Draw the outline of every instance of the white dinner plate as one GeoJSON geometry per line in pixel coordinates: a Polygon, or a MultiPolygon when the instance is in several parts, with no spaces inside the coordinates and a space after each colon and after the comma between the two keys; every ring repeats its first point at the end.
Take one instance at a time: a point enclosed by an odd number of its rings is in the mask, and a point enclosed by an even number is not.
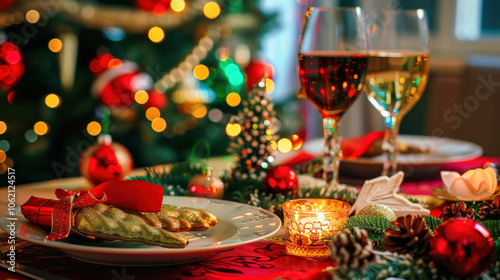
{"type": "MultiPolygon", "coordinates": [[[[415,176],[428,175],[437,171],[438,167],[442,164],[470,160],[478,157],[483,154],[483,150],[479,145],[465,141],[447,138],[425,136],[409,135],[399,135],[398,141],[414,146],[419,146],[431,151],[428,153],[422,153],[400,154],[398,158],[399,169],[404,171],[406,177],[415,176]]],[[[342,159],[340,166],[340,175],[354,176],[367,179],[379,176],[382,170],[382,166],[385,159],[384,154],[379,156],[367,158],[363,157],[355,159],[342,159]]],[[[300,150],[314,156],[321,156],[324,140],[319,138],[305,142],[300,150]]],[[[280,161],[286,161],[286,158],[279,158],[280,161]]]]}
{"type": "MultiPolygon", "coordinates": [[[[47,233],[36,225],[28,221],[22,216],[20,207],[16,208],[17,212],[16,231],[18,238],[40,245],[57,248],[73,258],[88,262],[108,265],[129,266],[148,266],[169,265],[192,262],[209,256],[218,250],[236,247],[270,237],[280,229],[281,221],[275,214],[260,208],[244,204],[229,201],[194,197],[179,197],[165,196],[162,203],[186,207],[194,207],[208,210],[217,216],[218,222],[213,228],[205,231],[195,231],[180,233],[189,239],[189,244],[184,248],[168,248],[146,245],[142,243],[117,241],[103,241],[89,240],[79,244],[70,243],[65,241],[44,241],[47,233]]],[[[6,218],[13,218],[6,212],[0,217],[0,227],[5,231],[10,232],[7,226],[11,221],[6,218]]]]}

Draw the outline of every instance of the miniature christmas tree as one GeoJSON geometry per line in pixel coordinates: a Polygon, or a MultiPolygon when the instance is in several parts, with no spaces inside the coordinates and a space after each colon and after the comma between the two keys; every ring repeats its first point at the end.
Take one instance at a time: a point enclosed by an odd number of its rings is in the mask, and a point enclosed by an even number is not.
{"type": "Polygon", "coordinates": [[[236,164],[232,171],[233,178],[248,179],[264,178],[274,159],[275,148],[271,146],[276,145],[274,133],[276,120],[275,118],[274,105],[267,96],[265,84],[265,79],[262,79],[252,90],[249,94],[248,100],[242,102],[244,108],[238,112],[238,116],[232,119],[228,127],[240,126],[241,132],[234,137],[229,150],[239,156],[236,164]]]}

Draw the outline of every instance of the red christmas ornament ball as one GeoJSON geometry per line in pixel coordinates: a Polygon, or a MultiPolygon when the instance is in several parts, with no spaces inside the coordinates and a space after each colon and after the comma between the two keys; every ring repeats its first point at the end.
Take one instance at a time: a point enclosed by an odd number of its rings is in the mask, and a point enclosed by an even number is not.
{"type": "Polygon", "coordinates": [[[155,107],[159,109],[159,110],[163,110],[167,106],[168,102],[167,96],[163,93],[156,90],[152,90],[148,91],[148,101],[143,105],[145,109],[147,109],[151,107],[155,107]]]}
{"type": "Polygon", "coordinates": [[[25,70],[20,51],[19,47],[14,44],[9,42],[4,42],[0,47],[0,89],[7,91],[14,85],[18,83],[25,70]]]}
{"type": "Polygon", "coordinates": [[[170,8],[171,0],[134,0],[136,7],[142,10],[155,13],[157,15],[161,15],[168,11],[170,8]]]}
{"type": "Polygon", "coordinates": [[[103,54],[98,54],[94,59],[93,58],[89,64],[89,68],[93,73],[98,74],[108,69],[113,68],[115,62],[116,63],[121,63],[121,60],[113,60],[115,59],[111,54],[107,53],[101,53],[103,54]]]}
{"type": "Polygon", "coordinates": [[[17,0],[4,0],[0,1],[0,10],[3,10],[8,8],[13,5],[16,1],[17,0]]]}
{"type": "Polygon", "coordinates": [[[482,225],[470,219],[456,218],[458,219],[449,219],[439,226],[435,235],[430,240],[431,245],[430,254],[437,268],[449,274],[464,278],[474,277],[487,270],[493,262],[495,243],[489,231],[482,225]]]}
{"type": "Polygon", "coordinates": [[[100,101],[106,105],[110,107],[126,107],[134,102],[134,93],[131,87],[131,81],[134,77],[136,75],[131,73],[129,74],[124,74],[115,78],[108,83],[103,89],[100,95],[100,101]]]}
{"type": "Polygon", "coordinates": [[[80,174],[95,185],[114,180],[120,180],[132,170],[133,166],[133,160],[129,151],[122,145],[112,141],[110,135],[101,135],[99,138],[97,143],[87,148],[82,154],[80,160],[80,174]]]}
{"type": "Polygon", "coordinates": [[[135,101],[134,96],[137,91],[149,89],[152,85],[152,79],[148,74],[143,72],[138,66],[130,62],[123,62],[121,65],[104,70],[97,76],[92,85],[91,91],[94,96],[98,98],[101,103],[109,107],[126,107],[130,105],[135,101]]]}
{"type": "Polygon", "coordinates": [[[294,191],[298,188],[297,180],[297,176],[294,170],[287,166],[277,166],[279,167],[272,168],[267,174],[264,180],[264,191],[271,194],[279,194],[277,193],[287,194],[294,191]]]}
{"type": "Polygon", "coordinates": [[[204,174],[200,174],[196,175],[189,181],[187,190],[189,196],[202,197],[209,198],[222,199],[224,194],[224,185],[221,179],[215,176],[209,171],[204,174]]]}
{"type": "Polygon", "coordinates": [[[263,78],[268,78],[272,79],[274,75],[274,67],[270,64],[264,61],[260,60],[253,60],[245,67],[244,71],[246,75],[246,86],[249,91],[263,78]]]}

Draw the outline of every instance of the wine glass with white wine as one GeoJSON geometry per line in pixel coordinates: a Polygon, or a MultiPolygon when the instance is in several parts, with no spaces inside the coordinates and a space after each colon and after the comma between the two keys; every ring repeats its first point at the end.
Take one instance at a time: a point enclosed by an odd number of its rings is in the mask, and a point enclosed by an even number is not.
{"type": "Polygon", "coordinates": [[[416,10],[384,11],[371,11],[367,20],[368,56],[368,66],[364,90],[370,102],[383,115],[386,130],[382,148],[386,156],[383,167],[382,175],[393,175],[397,170],[397,157],[399,153],[398,138],[399,129],[402,118],[416,103],[420,98],[426,86],[429,70],[429,39],[426,12],[421,9],[416,10]]]}

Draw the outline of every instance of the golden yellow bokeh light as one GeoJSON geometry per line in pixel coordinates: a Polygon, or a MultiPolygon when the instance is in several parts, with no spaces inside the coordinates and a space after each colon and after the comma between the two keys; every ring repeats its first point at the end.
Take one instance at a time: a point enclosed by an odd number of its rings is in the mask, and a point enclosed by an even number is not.
{"type": "Polygon", "coordinates": [[[193,75],[199,80],[203,80],[207,79],[210,73],[209,68],[201,63],[193,68],[193,75]]]}
{"type": "Polygon", "coordinates": [[[153,27],[149,30],[148,35],[149,38],[152,42],[157,43],[163,41],[165,34],[163,30],[159,27],[153,27]]]}
{"type": "Polygon", "coordinates": [[[271,147],[274,151],[275,150],[278,148],[277,145],[277,143],[273,140],[270,141],[271,147]]]}
{"type": "Polygon", "coordinates": [[[209,2],[204,6],[203,11],[204,15],[208,18],[210,19],[214,19],[220,15],[221,11],[220,5],[214,2],[209,2]]]}
{"type": "Polygon", "coordinates": [[[87,126],[87,131],[90,135],[95,136],[96,136],[100,133],[102,129],[101,126],[98,122],[94,121],[91,121],[87,126]]]}
{"type": "Polygon", "coordinates": [[[226,61],[230,56],[230,51],[229,49],[225,47],[222,47],[218,49],[218,56],[219,60],[224,61],[226,61]]]}
{"type": "Polygon", "coordinates": [[[302,139],[297,135],[295,134],[291,136],[290,139],[292,143],[292,148],[293,150],[297,150],[300,149],[303,143],[302,139]]]}
{"type": "Polygon", "coordinates": [[[114,68],[122,66],[122,62],[121,60],[117,58],[115,58],[111,59],[108,63],[108,68],[114,68]]]}
{"type": "Polygon", "coordinates": [[[38,22],[40,18],[40,15],[38,11],[34,10],[29,10],[26,14],[26,21],[28,21],[30,23],[34,24],[38,22]]]}
{"type": "Polygon", "coordinates": [[[233,137],[238,135],[241,131],[241,126],[238,124],[233,124],[229,123],[226,127],[226,134],[233,137]]]}
{"type": "Polygon", "coordinates": [[[0,121],[0,134],[2,134],[6,132],[7,128],[7,126],[5,122],[4,121],[0,121]]]}
{"type": "Polygon", "coordinates": [[[155,107],[151,107],[146,110],[146,118],[151,121],[152,121],[157,118],[159,118],[161,114],[160,113],[159,109],[155,107]]]}
{"type": "Polygon", "coordinates": [[[207,113],[207,109],[205,105],[197,105],[197,106],[193,108],[192,115],[196,118],[204,118],[207,113]]]}
{"type": "Polygon", "coordinates": [[[59,106],[61,102],[61,100],[59,96],[53,93],[49,94],[45,97],[45,104],[50,108],[55,108],[59,106]]]}
{"type": "Polygon", "coordinates": [[[155,119],[154,119],[151,124],[152,129],[156,132],[160,132],[164,131],[167,126],[166,122],[163,118],[159,117],[155,119]]]}
{"type": "Polygon", "coordinates": [[[229,106],[234,107],[238,106],[240,103],[241,102],[241,98],[239,94],[235,92],[231,92],[233,93],[229,93],[226,97],[226,101],[229,106]]]}
{"type": "Polygon", "coordinates": [[[149,100],[149,96],[147,92],[144,90],[140,90],[136,92],[134,96],[135,100],[138,104],[144,104],[149,100]]]}
{"type": "Polygon", "coordinates": [[[289,139],[285,138],[283,138],[279,140],[277,144],[278,148],[279,151],[283,153],[287,153],[291,151],[292,147],[292,143],[289,139]]]}
{"type": "Polygon", "coordinates": [[[0,150],[0,163],[3,163],[6,159],[7,158],[6,153],[2,150],[0,150]]]}
{"type": "Polygon", "coordinates": [[[275,87],[274,81],[272,79],[266,78],[265,80],[266,92],[267,94],[271,94],[274,91],[275,87]]]}
{"type": "Polygon", "coordinates": [[[181,12],[185,9],[186,5],[184,0],[172,0],[170,4],[171,8],[174,12],[181,12]]]}
{"type": "Polygon", "coordinates": [[[45,122],[41,121],[38,122],[34,124],[34,130],[36,134],[41,136],[46,134],[47,133],[49,128],[47,124],[45,122]]]}
{"type": "Polygon", "coordinates": [[[56,53],[60,52],[62,49],[63,45],[61,40],[57,38],[54,38],[50,40],[48,44],[49,49],[53,52],[56,53]]]}

